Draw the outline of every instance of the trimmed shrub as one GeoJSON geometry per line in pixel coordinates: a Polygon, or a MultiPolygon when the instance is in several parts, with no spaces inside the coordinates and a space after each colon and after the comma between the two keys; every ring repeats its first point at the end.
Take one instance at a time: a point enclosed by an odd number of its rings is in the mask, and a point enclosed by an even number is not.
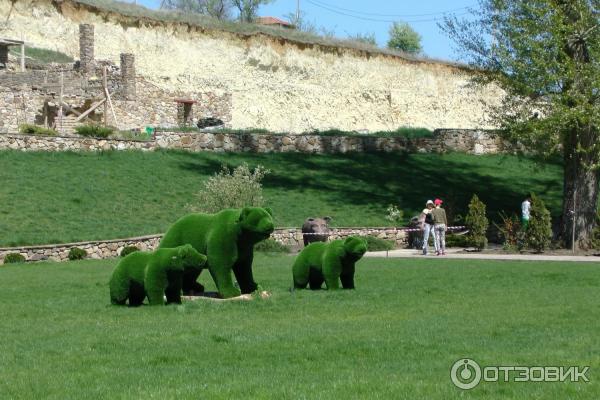
{"type": "Polygon", "coordinates": [[[256,244],[254,248],[255,251],[263,252],[276,253],[291,253],[291,247],[280,243],[273,239],[269,238],[256,244]]]}
{"type": "Polygon", "coordinates": [[[261,180],[270,172],[260,165],[251,171],[247,163],[243,163],[231,171],[226,166],[222,166],[222,170],[207,180],[202,189],[196,196],[198,206],[191,205],[189,208],[193,211],[214,213],[224,209],[250,207],[262,207],[264,203],[261,180]]]}
{"type": "Polygon", "coordinates": [[[88,137],[105,138],[109,137],[114,133],[114,129],[109,127],[105,127],[97,125],[80,125],[75,128],[76,133],[82,136],[88,137]]]}
{"type": "Polygon", "coordinates": [[[137,246],[127,246],[123,248],[120,254],[121,258],[122,257],[128,256],[127,255],[140,250],[137,246]]]}
{"type": "Polygon", "coordinates": [[[550,213],[545,206],[543,200],[532,193],[531,196],[530,220],[525,235],[525,243],[527,247],[538,252],[542,252],[549,247],[552,236],[552,229],[550,213]]]}
{"type": "Polygon", "coordinates": [[[391,240],[387,240],[376,237],[369,235],[364,236],[359,236],[366,241],[367,245],[367,251],[386,251],[391,250],[395,248],[395,242],[391,240]]]}
{"type": "Polygon", "coordinates": [[[84,259],[87,255],[87,251],[83,249],[75,247],[70,249],[68,256],[69,260],[71,260],[71,261],[84,259]]]}
{"type": "Polygon", "coordinates": [[[385,218],[395,224],[399,224],[403,220],[403,216],[404,216],[403,210],[400,209],[395,205],[390,204],[387,209],[387,214],[385,218]]]}
{"type": "Polygon", "coordinates": [[[4,260],[4,264],[19,263],[23,263],[26,261],[24,256],[18,253],[9,253],[5,255],[4,260]]]}
{"type": "Polygon", "coordinates": [[[467,216],[465,218],[465,223],[470,232],[467,235],[467,244],[480,250],[483,250],[487,245],[487,239],[486,234],[489,224],[489,222],[486,216],[486,207],[484,203],[480,201],[477,195],[473,195],[468,207],[469,209],[467,216]]]}
{"type": "Polygon", "coordinates": [[[54,136],[58,135],[58,132],[52,129],[47,128],[40,126],[32,124],[23,124],[19,126],[19,132],[23,134],[35,135],[39,135],[54,136]]]}

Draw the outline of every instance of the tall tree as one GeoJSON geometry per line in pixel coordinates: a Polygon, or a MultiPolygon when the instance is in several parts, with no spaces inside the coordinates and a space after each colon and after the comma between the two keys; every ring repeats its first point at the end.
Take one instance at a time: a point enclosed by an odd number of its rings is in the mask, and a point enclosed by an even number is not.
{"type": "Polygon", "coordinates": [[[387,45],[388,48],[416,54],[422,52],[421,37],[408,23],[400,22],[394,22],[389,30],[389,39],[387,45]]]}
{"type": "Polygon", "coordinates": [[[255,20],[257,16],[258,8],[262,5],[270,3],[275,0],[231,0],[233,5],[238,9],[239,13],[239,17],[240,21],[245,22],[251,23],[255,20]]]}
{"type": "Polygon", "coordinates": [[[506,93],[500,104],[490,105],[492,119],[506,138],[536,153],[546,156],[561,153],[564,165],[564,184],[561,231],[563,240],[569,247],[572,243],[573,232],[576,247],[583,248],[588,246],[595,223],[598,195],[598,185],[600,162],[600,0],[480,0],[479,8],[471,10],[471,17],[466,19],[447,17],[441,26],[458,45],[459,50],[466,56],[469,64],[482,72],[473,81],[480,85],[495,84],[506,93]]]}

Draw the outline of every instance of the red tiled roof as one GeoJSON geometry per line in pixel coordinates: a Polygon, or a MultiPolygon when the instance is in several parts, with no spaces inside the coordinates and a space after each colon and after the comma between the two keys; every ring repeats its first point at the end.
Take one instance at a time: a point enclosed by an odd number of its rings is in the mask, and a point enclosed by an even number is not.
{"type": "Polygon", "coordinates": [[[288,27],[294,26],[288,22],[275,17],[272,17],[268,16],[266,17],[259,17],[256,19],[256,23],[264,25],[277,25],[290,26],[288,27]]]}

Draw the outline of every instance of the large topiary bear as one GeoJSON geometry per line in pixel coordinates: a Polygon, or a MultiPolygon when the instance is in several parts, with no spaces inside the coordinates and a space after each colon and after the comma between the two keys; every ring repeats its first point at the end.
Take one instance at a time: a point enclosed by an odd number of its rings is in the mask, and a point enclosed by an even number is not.
{"type": "MultiPolygon", "coordinates": [[[[215,214],[194,213],[183,217],[171,226],[161,241],[159,247],[173,247],[184,244],[190,244],[199,252],[208,256],[206,268],[210,271],[219,293],[222,298],[229,298],[254,292],[258,287],[253,278],[252,267],[254,245],[270,236],[274,229],[271,209],[247,207],[242,209],[227,209],[215,214]],[[233,271],[239,285],[239,289],[234,286],[231,273],[233,271]]],[[[183,292],[189,294],[197,292],[203,292],[204,288],[196,281],[201,271],[199,268],[186,268],[183,277],[183,292]]]]}
{"type": "Polygon", "coordinates": [[[129,299],[129,306],[140,306],[146,296],[150,305],[164,305],[164,294],[167,298],[167,303],[181,303],[181,289],[183,272],[185,267],[194,268],[201,268],[206,262],[206,256],[199,253],[190,245],[178,246],[180,247],[159,249],[154,252],[135,252],[128,255],[119,262],[112,275],[109,283],[111,303],[124,306],[129,299]]]}
{"type": "Polygon", "coordinates": [[[340,289],[340,279],[343,289],[354,289],[354,281],[355,263],[362,258],[367,249],[367,242],[362,238],[350,236],[344,240],[335,240],[328,243],[316,242],[310,244],[302,250],[295,260],[293,267],[293,272],[294,288],[303,289],[309,284],[312,290],[320,289],[324,281],[328,289],[340,289]]]}

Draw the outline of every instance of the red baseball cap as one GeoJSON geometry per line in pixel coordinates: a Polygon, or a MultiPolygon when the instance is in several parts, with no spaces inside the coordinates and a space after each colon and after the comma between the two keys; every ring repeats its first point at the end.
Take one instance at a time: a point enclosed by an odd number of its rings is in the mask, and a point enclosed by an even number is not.
{"type": "Polygon", "coordinates": [[[437,205],[439,205],[443,203],[443,201],[441,199],[437,198],[434,200],[434,204],[437,205]]]}

